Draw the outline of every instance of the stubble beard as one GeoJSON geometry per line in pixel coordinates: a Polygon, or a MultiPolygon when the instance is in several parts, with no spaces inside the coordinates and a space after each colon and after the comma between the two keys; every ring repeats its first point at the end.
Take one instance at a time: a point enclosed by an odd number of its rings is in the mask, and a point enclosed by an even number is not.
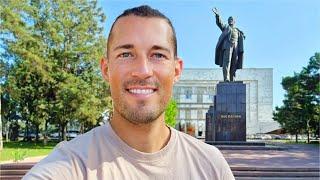
{"type": "Polygon", "coordinates": [[[123,90],[120,95],[120,96],[115,99],[114,100],[114,110],[124,119],[131,123],[136,125],[143,124],[148,124],[153,122],[159,118],[164,112],[167,105],[169,101],[165,94],[159,89],[160,85],[161,84],[156,81],[152,81],[151,79],[146,80],[132,79],[123,83],[123,90]],[[148,102],[144,100],[141,100],[135,103],[135,105],[130,105],[130,104],[126,98],[126,93],[128,93],[125,89],[131,85],[139,85],[144,86],[149,85],[155,87],[157,87],[157,91],[153,93],[158,93],[158,94],[160,98],[159,102],[153,103],[148,102]]]}
{"type": "Polygon", "coordinates": [[[120,104],[114,106],[115,111],[124,119],[131,123],[136,125],[145,124],[149,124],[155,121],[156,120],[164,113],[165,109],[167,103],[165,102],[164,98],[159,98],[161,99],[159,103],[154,105],[149,105],[144,101],[137,102],[137,105],[134,107],[131,106],[122,99],[117,102],[120,104]]]}

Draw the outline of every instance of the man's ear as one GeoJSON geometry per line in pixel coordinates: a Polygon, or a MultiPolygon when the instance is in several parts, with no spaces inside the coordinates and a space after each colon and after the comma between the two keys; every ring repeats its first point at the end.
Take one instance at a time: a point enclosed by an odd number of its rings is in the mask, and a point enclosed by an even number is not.
{"type": "Polygon", "coordinates": [[[180,77],[182,73],[183,67],[183,61],[182,59],[177,57],[177,59],[175,59],[175,72],[174,83],[178,82],[180,77]]]}
{"type": "Polygon", "coordinates": [[[100,62],[100,66],[103,78],[108,82],[109,82],[108,67],[108,59],[104,58],[101,58],[100,62]]]}

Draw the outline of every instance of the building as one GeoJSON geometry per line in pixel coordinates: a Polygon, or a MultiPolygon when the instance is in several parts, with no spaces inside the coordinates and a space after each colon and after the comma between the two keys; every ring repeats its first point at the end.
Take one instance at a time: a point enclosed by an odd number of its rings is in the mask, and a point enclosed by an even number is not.
{"type": "MultiPolygon", "coordinates": [[[[219,67],[214,69],[184,69],[181,77],[178,83],[175,84],[173,96],[176,101],[178,106],[177,123],[176,128],[198,138],[205,138],[205,123],[206,113],[211,105],[213,104],[213,98],[215,94],[215,88],[219,81],[223,81],[223,76],[222,71],[219,67]]],[[[246,85],[246,123],[247,135],[258,133],[266,133],[274,130],[279,129],[279,124],[272,119],[273,107],[273,68],[248,68],[246,69],[241,69],[236,72],[236,81],[243,81],[246,85]]]]}

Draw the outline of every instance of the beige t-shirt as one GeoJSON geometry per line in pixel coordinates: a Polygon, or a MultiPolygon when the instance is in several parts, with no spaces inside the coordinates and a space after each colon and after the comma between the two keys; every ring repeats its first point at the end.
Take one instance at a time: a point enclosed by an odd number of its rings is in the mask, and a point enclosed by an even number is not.
{"type": "Polygon", "coordinates": [[[96,128],[68,142],[60,143],[49,156],[44,159],[34,166],[26,175],[23,179],[55,179],[59,180],[66,179],[114,179],[119,180],[144,179],[164,180],[177,179],[185,180],[189,179],[196,180],[233,180],[234,177],[226,161],[218,149],[213,146],[204,143],[186,134],[171,128],[171,136],[169,141],[165,147],[159,151],[154,153],[143,153],[132,148],[119,138],[108,123],[108,124],[96,128]]]}

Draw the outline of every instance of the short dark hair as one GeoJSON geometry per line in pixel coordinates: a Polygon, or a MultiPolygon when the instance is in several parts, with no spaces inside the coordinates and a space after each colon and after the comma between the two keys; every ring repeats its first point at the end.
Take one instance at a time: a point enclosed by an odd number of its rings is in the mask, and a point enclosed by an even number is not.
{"type": "Polygon", "coordinates": [[[167,17],[162,13],[156,9],[154,9],[147,5],[144,5],[140,6],[132,8],[126,10],[116,18],[116,19],[113,23],[109,32],[108,38],[107,41],[107,55],[109,50],[110,44],[109,45],[112,34],[112,31],[115,24],[121,17],[124,17],[132,15],[141,17],[154,18],[160,18],[166,20],[172,31],[172,41],[174,49],[174,56],[176,59],[177,55],[177,42],[175,30],[169,18],[167,17]]]}

